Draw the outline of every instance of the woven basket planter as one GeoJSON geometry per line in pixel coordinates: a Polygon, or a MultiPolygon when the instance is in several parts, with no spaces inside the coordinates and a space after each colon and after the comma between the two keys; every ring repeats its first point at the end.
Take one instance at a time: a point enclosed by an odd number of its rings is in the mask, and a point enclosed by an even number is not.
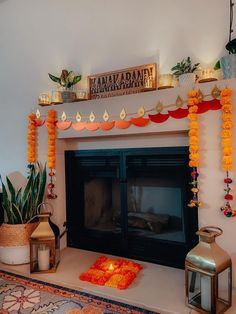
{"type": "Polygon", "coordinates": [[[30,223],[28,224],[18,224],[14,225],[8,224],[2,224],[0,227],[0,261],[7,264],[22,264],[29,263],[29,256],[30,258],[29,249],[29,242],[30,236],[35,229],[39,223],[30,223]]]}

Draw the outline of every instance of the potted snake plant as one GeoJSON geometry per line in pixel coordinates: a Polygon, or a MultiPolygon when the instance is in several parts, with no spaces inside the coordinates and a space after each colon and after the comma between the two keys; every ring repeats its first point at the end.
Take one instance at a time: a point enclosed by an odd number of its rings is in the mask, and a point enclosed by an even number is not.
{"type": "Polygon", "coordinates": [[[37,213],[39,206],[43,201],[46,185],[46,166],[42,167],[38,164],[34,165],[30,165],[30,172],[25,187],[16,188],[8,176],[6,178],[6,182],[4,183],[1,177],[2,191],[2,206],[4,214],[4,221],[0,228],[0,261],[7,264],[20,264],[29,263],[29,238],[31,234],[37,226],[37,213]]]}

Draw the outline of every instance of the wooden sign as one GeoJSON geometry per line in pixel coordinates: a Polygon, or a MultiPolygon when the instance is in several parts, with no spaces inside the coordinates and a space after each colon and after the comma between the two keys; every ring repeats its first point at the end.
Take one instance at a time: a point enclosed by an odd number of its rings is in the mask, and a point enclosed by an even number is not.
{"type": "Polygon", "coordinates": [[[157,67],[155,63],[149,64],[115,71],[111,72],[102,73],[94,75],[88,77],[89,83],[89,99],[95,99],[111,97],[116,96],[136,93],[154,90],[157,88],[157,67]]]}

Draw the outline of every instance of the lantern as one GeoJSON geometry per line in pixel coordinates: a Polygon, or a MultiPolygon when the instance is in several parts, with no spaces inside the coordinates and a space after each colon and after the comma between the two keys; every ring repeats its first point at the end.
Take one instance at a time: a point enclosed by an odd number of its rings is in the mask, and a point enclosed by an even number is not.
{"type": "Polygon", "coordinates": [[[30,240],[30,273],[42,273],[55,272],[59,262],[60,247],[59,246],[60,240],[59,229],[56,225],[51,222],[50,217],[51,213],[48,212],[38,215],[39,219],[39,224],[38,226],[31,235],[30,240]]]}
{"type": "Polygon", "coordinates": [[[201,313],[209,313],[214,314],[223,313],[231,306],[232,300],[232,263],[229,255],[215,243],[215,238],[224,232],[220,229],[221,228],[208,226],[200,229],[197,233],[200,237],[200,241],[198,245],[193,248],[186,256],[185,265],[186,291],[186,302],[188,307],[192,308],[201,313]]]}

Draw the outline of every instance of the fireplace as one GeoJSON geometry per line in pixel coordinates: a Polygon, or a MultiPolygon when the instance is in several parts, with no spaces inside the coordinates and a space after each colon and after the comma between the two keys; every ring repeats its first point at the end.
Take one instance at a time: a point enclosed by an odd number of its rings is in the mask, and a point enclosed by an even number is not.
{"type": "Polygon", "coordinates": [[[187,253],[197,243],[198,239],[195,233],[198,229],[198,219],[197,210],[186,206],[191,196],[189,191],[190,171],[188,164],[188,147],[161,147],[157,148],[144,148],[65,151],[66,186],[66,202],[68,233],[68,246],[133,258],[180,268],[184,268],[184,260],[187,253]]]}

